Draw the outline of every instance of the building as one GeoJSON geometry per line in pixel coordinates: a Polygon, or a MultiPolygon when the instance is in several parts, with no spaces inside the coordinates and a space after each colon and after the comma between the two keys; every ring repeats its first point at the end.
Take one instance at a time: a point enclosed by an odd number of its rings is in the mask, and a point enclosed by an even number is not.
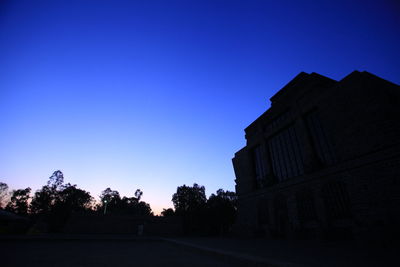
{"type": "Polygon", "coordinates": [[[238,195],[238,209],[237,228],[241,233],[261,235],[273,238],[347,238],[379,240],[399,236],[400,220],[400,86],[382,79],[367,72],[354,71],[339,82],[315,73],[308,74],[303,72],[298,75],[271,98],[271,107],[245,129],[246,146],[236,153],[233,162],[236,178],[236,191],[238,195]]]}

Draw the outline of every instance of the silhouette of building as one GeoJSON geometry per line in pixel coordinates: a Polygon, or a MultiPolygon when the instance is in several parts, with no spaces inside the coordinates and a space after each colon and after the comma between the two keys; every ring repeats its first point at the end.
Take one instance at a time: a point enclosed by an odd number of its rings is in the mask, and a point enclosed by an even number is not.
{"type": "Polygon", "coordinates": [[[236,178],[236,191],[238,195],[238,208],[237,229],[243,233],[263,235],[274,238],[349,238],[378,240],[398,236],[400,224],[400,87],[367,72],[354,71],[339,82],[315,73],[308,74],[303,72],[298,75],[271,98],[271,107],[245,129],[246,146],[236,153],[233,162],[236,178]]]}

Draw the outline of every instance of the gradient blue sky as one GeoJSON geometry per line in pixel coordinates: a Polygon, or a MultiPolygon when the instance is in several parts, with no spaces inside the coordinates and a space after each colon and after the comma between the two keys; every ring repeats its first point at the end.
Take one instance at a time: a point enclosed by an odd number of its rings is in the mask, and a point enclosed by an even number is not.
{"type": "Polygon", "coordinates": [[[269,98],[301,71],[316,72],[338,80],[354,70],[366,70],[395,83],[400,84],[400,8],[394,1],[117,1],[4,1],[0,2],[0,181],[6,182],[12,189],[31,187],[35,190],[45,184],[52,172],[58,169],[64,172],[65,180],[91,192],[96,197],[108,186],[124,195],[132,196],[138,187],[144,191],[143,200],[150,203],[155,213],[172,206],[171,197],[179,185],[196,183],[206,186],[207,196],[220,188],[234,190],[234,175],[231,160],[235,152],[245,145],[243,129],[269,107],[269,98]]]}

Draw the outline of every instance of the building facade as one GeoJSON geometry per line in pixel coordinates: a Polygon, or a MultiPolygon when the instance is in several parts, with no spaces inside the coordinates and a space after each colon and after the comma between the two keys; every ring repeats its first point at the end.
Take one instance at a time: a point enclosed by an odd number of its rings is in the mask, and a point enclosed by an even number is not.
{"type": "Polygon", "coordinates": [[[245,129],[246,146],[236,153],[233,162],[236,178],[236,191],[238,195],[238,215],[236,229],[243,234],[258,235],[274,238],[315,238],[320,239],[343,238],[368,239],[398,238],[400,223],[400,87],[367,72],[354,71],[339,82],[315,73],[301,73],[297,76],[271,98],[271,107],[245,129]]]}

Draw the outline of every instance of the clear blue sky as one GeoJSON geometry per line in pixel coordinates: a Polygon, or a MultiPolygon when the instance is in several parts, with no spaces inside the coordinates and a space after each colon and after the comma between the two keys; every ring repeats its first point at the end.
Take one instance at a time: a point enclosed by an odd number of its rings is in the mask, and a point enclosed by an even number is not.
{"type": "Polygon", "coordinates": [[[396,1],[128,1],[4,1],[0,5],[0,181],[6,182],[12,189],[31,187],[35,190],[44,185],[52,172],[58,169],[64,172],[65,181],[76,184],[96,197],[108,186],[124,195],[131,196],[138,187],[144,191],[143,199],[157,212],[172,205],[171,197],[179,185],[198,183],[205,186],[207,196],[220,188],[234,190],[234,175],[231,160],[235,152],[245,145],[244,128],[269,107],[269,98],[301,71],[316,72],[338,80],[354,70],[366,70],[395,83],[400,83],[400,8],[396,1]]]}

